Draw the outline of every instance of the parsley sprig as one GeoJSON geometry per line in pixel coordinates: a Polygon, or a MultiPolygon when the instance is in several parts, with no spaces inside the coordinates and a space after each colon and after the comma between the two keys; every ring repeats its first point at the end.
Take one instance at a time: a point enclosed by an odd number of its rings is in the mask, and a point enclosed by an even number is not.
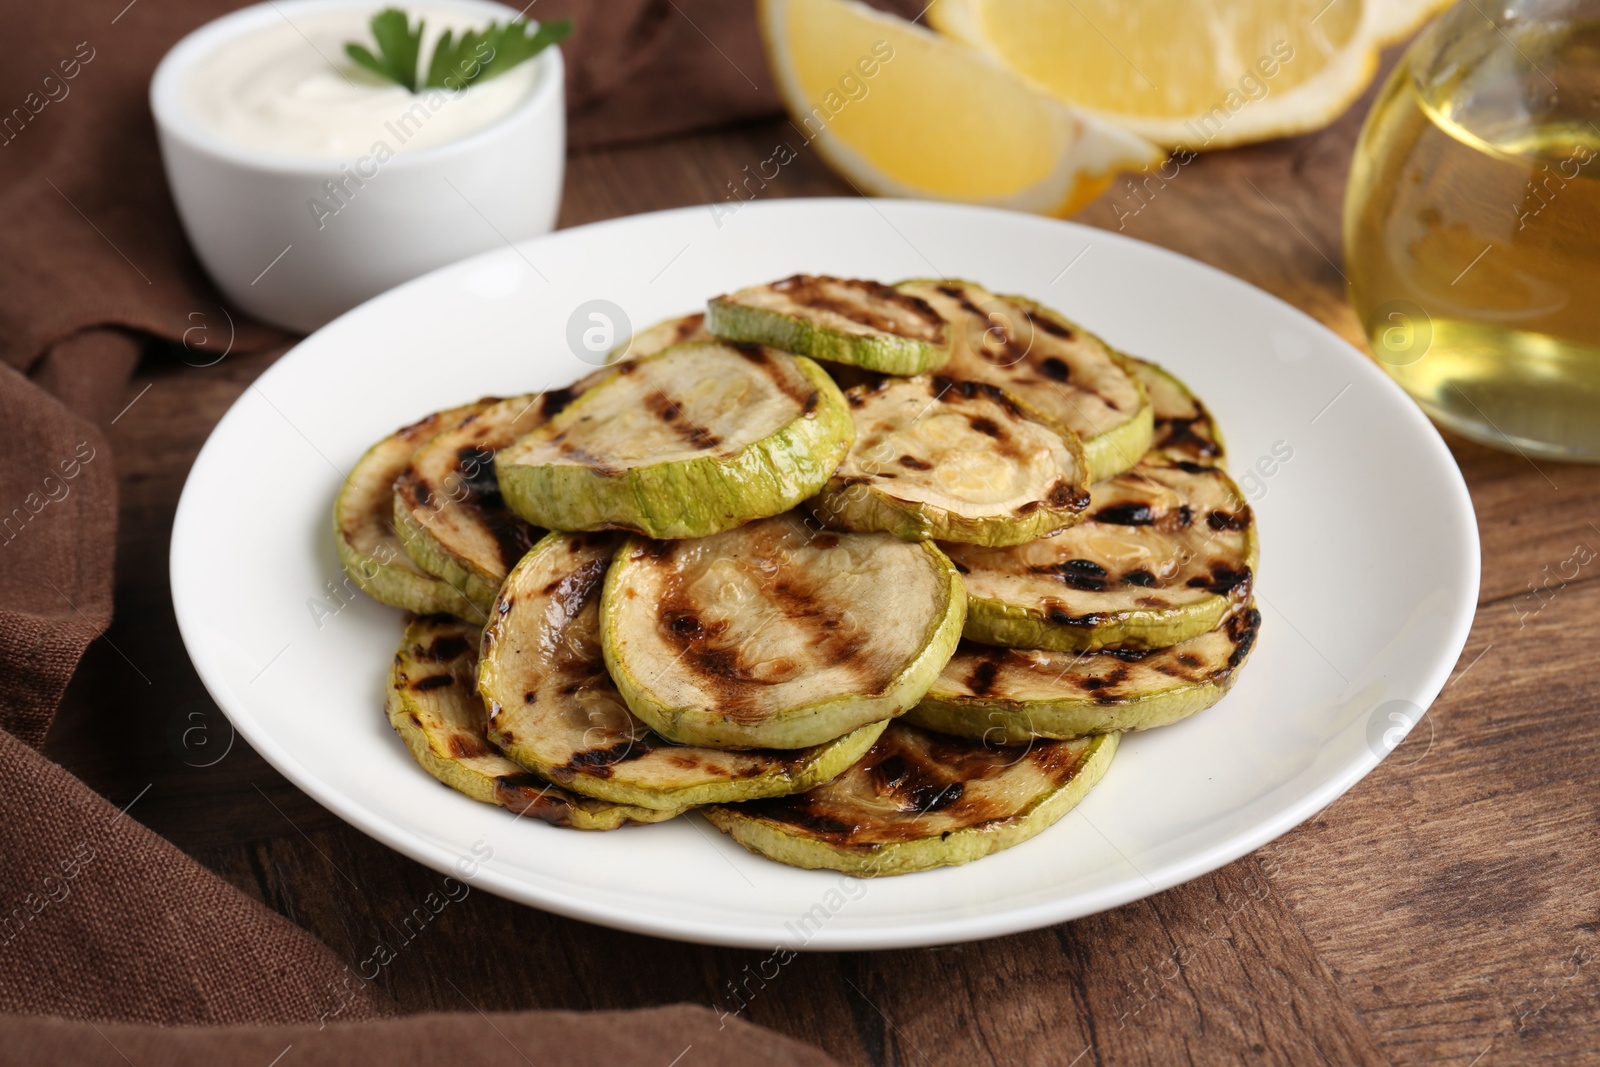
{"type": "Polygon", "coordinates": [[[533,26],[520,18],[503,25],[493,21],[485,29],[464,31],[458,39],[449,29],[439,37],[419,88],[418,70],[424,22],[420,17],[413,28],[405,11],[389,7],[374,15],[369,24],[377,49],[377,54],[361,43],[348,42],[345,47],[347,55],[360,66],[415,93],[422,89],[460,89],[503,73],[534,57],[542,50],[569,37],[573,20],[565,18],[533,26]]]}

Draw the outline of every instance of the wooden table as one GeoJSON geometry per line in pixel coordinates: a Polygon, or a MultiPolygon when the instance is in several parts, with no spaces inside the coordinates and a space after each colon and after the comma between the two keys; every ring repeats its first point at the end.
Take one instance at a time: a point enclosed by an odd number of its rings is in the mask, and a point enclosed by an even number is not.
{"type": "MultiPolygon", "coordinates": [[[[1600,469],[1539,463],[1451,438],[1478,511],[1485,555],[1478,620],[1460,664],[1432,711],[1393,756],[1340,801],[1284,838],[1212,875],[1106,914],[1022,935],[939,949],[801,956],[751,998],[743,1017],[821,1046],[846,1064],[1446,1063],[1600,1063],[1600,880],[1600,715],[1595,715],[1600,562],[1531,593],[1581,546],[1600,550],[1600,469]]],[[[216,419],[273,357],[271,353],[200,368],[150,358],[132,389],[150,391],[110,429],[122,493],[115,625],[87,654],[45,751],[120,805],[151,785],[131,814],[355,962],[364,958],[441,878],[348,827],[281,778],[231,732],[204,692],[180,644],[168,591],[167,550],[174,509],[187,469],[216,419]]],[[[766,954],[672,943],[593,927],[474,892],[406,946],[377,980],[406,1009],[614,1008],[682,1001],[733,1007],[730,991],[766,954]]],[[[1080,217],[1217,265],[1294,303],[1360,344],[1343,292],[1338,227],[1342,185],[1364,102],[1333,128],[1316,135],[1200,158],[1140,199],[1115,189],[1080,217]]],[[[775,121],[655,144],[574,156],[562,225],[724,198],[729,184],[795,134],[775,121]]],[[[806,151],[760,193],[765,197],[852,194],[806,151]]],[[[1394,530],[1394,537],[1427,538],[1428,530],[1394,530]]]]}

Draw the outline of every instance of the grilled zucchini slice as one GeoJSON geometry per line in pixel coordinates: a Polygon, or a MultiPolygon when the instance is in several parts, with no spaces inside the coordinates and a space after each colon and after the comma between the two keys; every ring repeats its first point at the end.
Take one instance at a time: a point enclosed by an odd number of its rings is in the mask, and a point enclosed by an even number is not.
{"type": "Polygon", "coordinates": [[[995,295],[976,283],[946,280],[913,280],[900,283],[896,289],[926,301],[948,323],[954,346],[945,373],[951,377],[989,382],[1002,388],[1048,421],[1079,435],[1090,468],[1090,481],[1100,481],[1134,466],[1150,447],[1153,411],[1128,358],[1051,309],[1023,297],[995,295]]]}
{"type": "Polygon", "coordinates": [[[905,542],[884,533],[834,533],[811,528],[791,513],[703,539],[683,541],[630,540],[619,552],[607,578],[602,606],[602,632],[606,665],[631,710],[663,736],[680,743],[723,748],[752,747],[791,749],[815,745],[906,711],[918,701],[952,654],[962,626],[964,599],[961,581],[945,556],[932,542],[905,542]]]}
{"type": "Polygon", "coordinates": [[[944,547],[963,574],[969,599],[965,636],[984,644],[1081,652],[1106,648],[1148,649],[1169,646],[1213,629],[1250,595],[1256,555],[1256,535],[1252,510],[1233,481],[1220,469],[1153,456],[1133,470],[1093,486],[1085,521],[1052,537],[1003,549],[949,543],[944,547]]]}
{"type": "Polygon", "coordinates": [[[1103,776],[1119,743],[1116,732],[1078,740],[1036,741],[1027,746],[989,745],[941,735],[898,721],[892,722],[866,756],[833,781],[799,795],[705,810],[706,818],[746,848],[786,864],[809,869],[829,868],[860,877],[893,875],[968,862],[1028,840],[1069,812],[1103,776]]]}
{"type": "Polygon", "coordinates": [[[965,641],[919,705],[907,714],[904,720],[926,728],[995,744],[1022,743],[1034,738],[1069,739],[1114,731],[1146,729],[1171,724],[1213,705],[1228,691],[1254,644],[1261,614],[1249,603],[1215,629],[1167,648],[1151,650],[1110,650],[1082,653],[1001,648],[965,641]]]}
{"type": "Polygon", "coordinates": [[[1225,466],[1225,451],[1220,430],[1204,404],[1174,375],[1152,362],[1129,357],[1132,367],[1151,400],[1154,424],[1151,451],[1172,460],[1219,466],[1225,466]]]}
{"type": "Polygon", "coordinates": [[[910,375],[938,369],[950,358],[952,335],[944,320],[922,299],[874,281],[797,274],[787,279],[713,298],[708,304],[706,326],[714,335],[730,340],[763,344],[810,357],[890,374],[910,375]]]}
{"type": "Polygon", "coordinates": [[[683,811],[613,804],[572,793],[535,776],[494,750],[485,736],[485,708],[475,688],[479,628],[443,614],[413,618],[407,626],[392,667],[386,701],[387,716],[418,763],[434,777],[472,798],[555,824],[585,830],[611,830],[627,823],[659,822],[683,811]]]}
{"type": "Polygon", "coordinates": [[[447,613],[484,622],[485,613],[458,588],[420,568],[407,553],[395,529],[393,485],[420,446],[442,430],[489,405],[484,401],[435,413],[400,430],[371,447],[353,467],[336,499],[333,517],[337,550],[342,566],[362,590],[379,602],[420,614],[447,613]]]}
{"type": "Polygon", "coordinates": [[[623,538],[614,534],[550,534],[534,547],[508,578],[483,639],[483,657],[478,674],[479,690],[488,709],[488,737],[519,764],[576,792],[623,804],[674,810],[688,804],[735,801],[801,791],[833,777],[861,756],[883,730],[882,722],[864,726],[843,737],[801,750],[737,752],[672,745],[631,715],[606,671],[599,635],[601,589],[614,552],[623,538]]]}
{"type": "Polygon", "coordinates": [[[542,533],[510,511],[502,497],[496,474],[497,454],[519,437],[542,425],[609,369],[603,370],[570,388],[500,400],[471,413],[437,435],[415,453],[394,484],[394,525],[412,558],[423,569],[464,592],[471,601],[487,612],[505,575],[542,533]]]}
{"type": "Polygon", "coordinates": [[[1032,417],[997,386],[982,382],[958,381],[938,375],[883,379],[874,385],[857,386],[845,394],[855,423],[855,444],[820,495],[809,504],[816,517],[831,527],[859,531],[884,530],[909,541],[932,538],[994,546],[1020,544],[1055,532],[1078,521],[1089,500],[1087,466],[1075,434],[1064,434],[1032,417]]]}
{"type": "Polygon", "coordinates": [[[705,312],[697,312],[691,314],[663,320],[635,334],[626,342],[618,346],[609,353],[606,363],[613,364],[626,358],[636,359],[655,354],[678,344],[694,341],[712,340],[712,336],[704,328],[705,312]]]}
{"type": "Polygon", "coordinates": [[[847,452],[854,432],[843,396],[821,368],[808,359],[754,345],[703,342],[678,345],[650,356],[617,364],[613,375],[498,456],[498,477],[506,501],[525,521],[565,532],[623,528],[657,538],[701,537],[784,511],[819,490],[847,452]]]}

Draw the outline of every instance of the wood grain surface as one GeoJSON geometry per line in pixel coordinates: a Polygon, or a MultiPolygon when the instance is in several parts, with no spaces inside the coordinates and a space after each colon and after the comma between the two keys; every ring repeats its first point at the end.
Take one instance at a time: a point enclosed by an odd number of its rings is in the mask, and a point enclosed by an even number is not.
{"type": "MultiPolygon", "coordinates": [[[[713,1005],[821,1046],[845,1064],[1453,1064],[1600,1063],[1600,759],[1596,645],[1600,640],[1600,566],[1541,585],[1580,546],[1600,550],[1600,469],[1539,463],[1451,438],[1479,514],[1485,560],[1478,618],[1461,663],[1429,715],[1390,758],[1341,800],[1284,838],[1212,875],[1112,912],[1039,931],[944,949],[802,956],[763,979],[763,953],[685,945],[601,929],[473,892],[406,942],[376,980],[407,1009],[607,1008],[690,1001],[713,1005]]],[[[116,623],[83,661],[46,751],[139,819],[356,963],[398,936],[399,922],[441,878],[346,826],[277,775],[232,732],[202,690],[180,643],[168,591],[167,550],[174,509],[188,467],[218,417],[276,355],[236,356],[199,368],[159,351],[148,356],[111,433],[121,490],[116,623]]],[[[1339,271],[1341,189],[1365,101],[1322,133],[1198,158],[1144,198],[1117,187],[1079,217],[1215,264],[1299,306],[1360,344],[1339,271]]],[[[794,132],[779,120],[643,146],[578,155],[571,160],[562,225],[718,199],[794,132]]],[[[853,194],[805,150],[761,191],[761,197],[853,194]]]]}

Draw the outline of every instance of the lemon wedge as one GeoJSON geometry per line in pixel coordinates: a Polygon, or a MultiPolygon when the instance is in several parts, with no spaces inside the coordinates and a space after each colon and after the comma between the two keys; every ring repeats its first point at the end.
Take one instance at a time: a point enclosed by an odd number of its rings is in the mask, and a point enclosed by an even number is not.
{"type": "Polygon", "coordinates": [[[1041,90],[1164,145],[1201,149],[1248,143],[1319,128],[1331,122],[1362,94],[1374,75],[1380,46],[1415,27],[1439,6],[1439,0],[1367,0],[1102,0],[936,0],[928,16],[935,28],[994,57],[1041,90]]]}
{"type": "Polygon", "coordinates": [[[775,80],[798,134],[861,192],[880,195],[956,200],[1057,215],[1070,214],[1102,191],[1119,171],[1156,163],[1164,154],[1148,141],[1040,92],[983,53],[912,23],[874,10],[852,0],[760,0],[761,26],[775,80]]]}

